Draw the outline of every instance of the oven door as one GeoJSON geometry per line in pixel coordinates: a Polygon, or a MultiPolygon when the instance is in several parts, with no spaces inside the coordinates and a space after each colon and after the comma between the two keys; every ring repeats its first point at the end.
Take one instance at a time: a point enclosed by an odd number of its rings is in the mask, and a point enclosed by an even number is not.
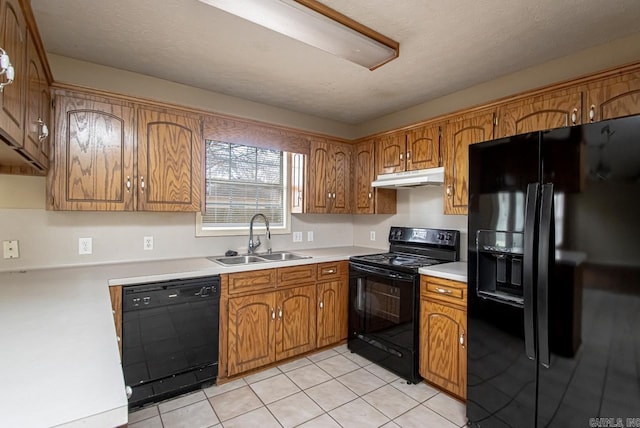
{"type": "Polygon", "coordinates": [[[350,350],[395,372],[404,378],[413,382],[419,382],[417,349],[418,337],[417,314],[417,287],[420,275],[407,273],[350,262],[350,286],[349,337],[348,346],[350,350]]]}

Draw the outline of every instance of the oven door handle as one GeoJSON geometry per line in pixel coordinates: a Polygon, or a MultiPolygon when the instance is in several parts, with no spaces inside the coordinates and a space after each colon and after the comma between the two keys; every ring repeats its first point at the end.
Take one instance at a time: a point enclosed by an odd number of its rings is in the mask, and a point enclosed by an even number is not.
{"type": "Polygon", "coordinates": [[[351,263],[351,270],[355,272],[369,273],[381,276],[383,277],[397,279],[405,281],[413,281],[414,275],[405,273],[395,272],[391,270],[372,267],[351,263]]]}

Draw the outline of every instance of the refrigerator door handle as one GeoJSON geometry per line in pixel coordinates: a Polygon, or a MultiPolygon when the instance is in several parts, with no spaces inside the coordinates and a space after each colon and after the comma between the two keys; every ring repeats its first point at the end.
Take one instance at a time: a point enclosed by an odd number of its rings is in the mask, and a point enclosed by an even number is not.
{"type": "Polygon", "coordinates": [[[538,253],[537,297],[538,332],[539,350],[539,361],[544,367],[549,368],[550,364],[548,308],[549,281],[551,264],[551,251],[555,247],[554,226],[553,220],[554,216],[553,192],[553,184],[544,184],[541,191],[540,222],[538,253]]]}
{"type": "Polygon", "coordinates": [[[525,214],[524,237],[523,272],[523,289],[524,323],[525,351],[528,358],[532,360],[536,357],[534,322],[534,295],[533,291],[534,283],[535,242],[538,207],[538,203],[539,183],[529,183],[527,189],[525,214]]]}

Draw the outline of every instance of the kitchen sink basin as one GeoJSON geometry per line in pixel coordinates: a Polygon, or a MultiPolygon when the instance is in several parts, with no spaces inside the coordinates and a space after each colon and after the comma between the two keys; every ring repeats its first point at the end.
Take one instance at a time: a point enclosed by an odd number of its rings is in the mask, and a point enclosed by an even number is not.
{"type": "Polygon", "coordinates": [[[303,256],[298,254],[287,252],[275,252],[271,254],[262,254],[258,257],[265,259],[269,261],[282,261],[297,260],[301,259],[310,258],[310,256],[303,256]]]}
{"type": "Polygon", "coordinates": [[[226,257],[208,257],[206,258],[212,261],[227,266],[246,265],[256,263],[265,263],[279,261],[287,261],[311,258],[310,256],[306,256],[284,251],[269,253],[226,257]]]}

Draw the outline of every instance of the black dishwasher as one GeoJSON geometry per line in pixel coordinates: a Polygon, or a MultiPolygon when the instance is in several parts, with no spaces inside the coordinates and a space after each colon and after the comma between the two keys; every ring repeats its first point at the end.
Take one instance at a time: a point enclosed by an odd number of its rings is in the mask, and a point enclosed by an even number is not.
{"type": "Polygon", "coordinates": [[[214,384],[218,371],[218,350],[220,283],[219,275],[132,285],[123,287],[122,296],[123,319],[122,324],[122,347],[125,384],[133,388],[129,401],[129,408],[139,407],[147,403],[160,401],[198,388],[205,384],[214,384]]]}

